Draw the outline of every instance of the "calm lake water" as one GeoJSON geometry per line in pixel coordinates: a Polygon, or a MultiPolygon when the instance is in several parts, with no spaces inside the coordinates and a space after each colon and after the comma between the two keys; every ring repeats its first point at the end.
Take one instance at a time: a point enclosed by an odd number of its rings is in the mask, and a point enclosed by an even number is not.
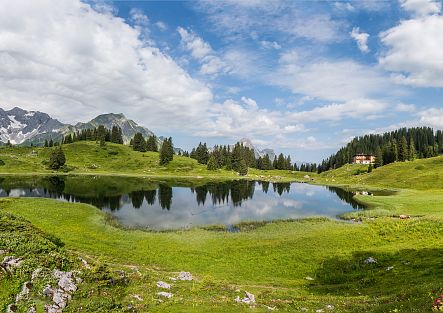
{"type": "Polygon", "coordinates": [[[8,177],[0,177],[0,197],[40,197],[91,204],[113,215],[124,225],[161,230],[186,228],[196,226],[219,224],[230,226],[243,221],[265,221],[279,219],[292,219],[317,216],[335,217],[339,214],[361,208],[352,198],[353,194],[342,189],[298,183],[273,183],[243,180],[214,183],[191,183],[184,181],[157,181],[149,179],[142,179],[115,177],[88,177],[68,176],[66,177],[30,177],[26,178],[8,177]]]}

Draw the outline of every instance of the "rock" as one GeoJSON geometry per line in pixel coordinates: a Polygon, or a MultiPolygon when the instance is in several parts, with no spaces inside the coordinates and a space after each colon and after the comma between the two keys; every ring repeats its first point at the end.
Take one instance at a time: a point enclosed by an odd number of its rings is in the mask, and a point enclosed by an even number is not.
{"type": "Polygon", "coordinates": [[[325,311],[323,309],[319,309],[314,312],[318,313],[322,313],[325,311]]]}
{"type": "Polygon", "coordinates": [[[17,312],[17,306],[14,304],[10,304],[9,306],[8,304],[7,311],[5,312],[9,313],[13,313],[17,312]]]}
{"type": "Polygon", "coordinates": [[[22,287],[22,289],[19,294],[16,295],[16,299],[15,302],[17,303],[26,298],[30,291],[30,289],[32,286],[33,285],[29,282],[25,282],[22,287]]]}
{"type": "Polygon", "coordinates": [[[0,250],[0,255],[3,255],[9,253],[5,250],[0,250]]]}
{"type": "Polygon", "coordinates": [[[377,260],[372,257],[367,258],[364,262],[364,264],[373,264],[377,263],[377,260]]]}
{"type": "Polygon", "coordinates": [[[16,258],[12,256],[6,256],[3,260],[1,264],[1,268],[2,266],[7,272],[11,272],[13,269],[19,267],[23,261],[20,258],[16,258]]]}
{"type": "Polygon", "coordinates": [[[143,301],[143,297],[142,299],[141,296],[137,294],[133,295],[132,296],[132,297],[139,301],[143,301]]]}
{"type": "Polygon", "coordinates": [[[408,219],[411,217],[408,215],[401,214],[400,216],[399,214],[399,218],[402,219],[408,219]]]}
{"type": "Polygon", "coordinates": [[[87,261],[81,258],[80,259],[80,260],[85,268],[87,269],[91,269],[91,267],[87,262],[87,261]]]}
{"type": "Polygon", "coordinates": [[[234,300],[235,302],[240,303],[251,304],[256,302],[255,300],[255,296],[252,294],[246,291],[245,292],[245,296],[242,300],[238,295],[234,300]]]}
{"type": "Polygon", "coordinates": [[[41,273],[43,269],[41,268],[36,268],[38,269],[34,270],[31,276],[31,282],[32,282],[37,278],[38,278],[40,273],[41,273]]]}
{"type": "Polygon", "coordinates": [[[309,281],[313,281],[315,279],[309,276],[308,276],[304,278],[309,281]]]}
{"type": "Polygon", "coordinates": [[[53,295],[53,297],[52,299],[54,303],[58,308],[63,309],[65,308],[68,302],[71,298],[71,296],[67,293],[63,292],[63,290],[57,289],[53,295]]]}
{"type": "Polygon", "coordinates": [[[156,285],[158,288],[169,289],[171,288],[171,285],[167,283],[162,281],[158,281],[156,284],[156,285]]]}
{"type": "Polygon", "coordinates": [[[176,281],[178,279],[174,277],[168,277],[168,279],[172,281],[176,281]]]}
{"type": "Polygon", "coordinates": [[[306,179],[310,179],[310,176],[309,175],[305,175],[304,178],[306,179]]]}
{"type": "Polygon", "coordinates": [[[276,307],[272,307],[265,305],[263,306],[265,306],[267,310],[271,311],[275,311],[276,309],[276,307]]]}
{"type": "Polygon", "coordinates": [[[26,313],[37,313],[36,306],[31,306],[28,310],[28,312],[26,313]]]}
{"type": "Polygon", "coordinates": [[[329,304],[325,306],[327,307],[326,308],[329,310],[334,310],[334,306],[330,304],[329,304]]]}
{"type": "Polygon", "coordinates": [[[390,271],[395,267],[392,266],[390,266],[386,268],[386,271],[390,271]]]}
{"type": "Polygon", "coordinates": [[[58,286],[65,291],[71,293],[75,292],[77,290],[77,286],[75,284],[72,279],[67,276],[63,276],[58,282],[58,286]]]}
{"type": "Polygon", "coordinates": [[[43,296],[47,297],[51,297],[51,299],[55,291],[50,285],[46,285],[43,289],[42,293],[43,295],[43,296]]]}
{"type": "Polygon", "coordinates": [[[47,305],[46,303],[45,308],[45,312],[50,313],[60,313],[63,311],[55,305],[54,304],[50,305],[47,305]]]}
{"type": "Polygon", "coordinates": [[[160,292],[156,294],[162,297],[168,298],[172,298],[173,296],[173,294],[168,292],[160,292]]]}
{"type": "Polygon", "coordinates": [[[193,279],[193,277],[191,273],[187,272],[180,272],[177,278],[178,280],[187,281],[192,281],[193,279]]]}

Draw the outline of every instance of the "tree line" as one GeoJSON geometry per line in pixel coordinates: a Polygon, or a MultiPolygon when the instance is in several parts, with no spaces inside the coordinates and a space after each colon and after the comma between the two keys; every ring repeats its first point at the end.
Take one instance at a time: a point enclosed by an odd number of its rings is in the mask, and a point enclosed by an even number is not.
{"type": "MultiPolygon", "coordinates": [[[[284,156],[282,153],[271,160],[268,154],[256,158],[254,149],[246,146],[242,142],[237,142],[234,146],[224,145],[216,145],[210,150],[205,143],[201,143],[189,153],[189,157],[195,159],[198,163],[207,165],[207,170],[213,170],[222,169],[233,170],[237,172],[241,175],[246,175],[248,172],[248,168],[254,168],[262,170],[271,170],[275,169],[286,170],[294,170],[294,165],[292,164],[290,156],[284,156]]],[[[184,151],[183,155],[188,155],[188,153],[184,151]]]]}
{"type": "Polygon", "coordinates": [[[351,163],[354,155],[359,154],[369,154],[374,155],[376,160],[374,166],[377,167],[399,161],[404,161],[413,160],[417,158],[427,158],[437,156],[443,152],[443,131],[439,130],[435,131],[429,127],[417,127],[413,128],[403,128],[393,131],[380,134],[371,134],[354,138],[354,139],[336,153],[324,160],[319,165],[317,170],[319,173],[328,170],[338,168],[346,164],[351,163]]]}
{"type": "MultiPolygon", "coordinates": [[[[102,125],[97,126],[99,127],[93,128],[85,129],[75,132],[67,134],[62,140],[62,144],[67,144],[79,141],[98,141],[101,143],[110,142],[118,144],[124,144],[122,130],[119,126],[114,126],[110,129],[109,129],[102,125]]],[[[45,147],[47,146],[45,140],[45,147]]]]}

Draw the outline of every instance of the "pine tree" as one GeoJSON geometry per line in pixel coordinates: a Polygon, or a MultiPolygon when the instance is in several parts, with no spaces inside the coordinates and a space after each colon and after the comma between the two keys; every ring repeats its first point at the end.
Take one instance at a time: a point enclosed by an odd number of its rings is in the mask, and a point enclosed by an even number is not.
{"type": "Polygon", "coordinates": [[[135,134],[132,141],[132,146],[133,150],[142,152],[146,152],[146,143],[143,135],[139,132],[135,134]]]}
{"type": "Polygon", "coordinates": [[[66,162],[66,160],[65,155],[63,151],[60,146],[60,148],[57,148],[51,152],[50,158],[49,161],[49,167],[52,169],[56,170],[61,168],[66,162]]]}
{"type": "Polygon", "coordinates": [[[408,144],[405,136],[402,136],[399,146],[399,161],[407,161],[409,158],[408,144]]]}
{"type": "Polygon", "coordinates": [[[217,161],[215,156],[213,155],[212,154],[209,158],[207,165],[207,169],[213,171],[218,169],[217,161]]]}
{"type": "Polygon", "coordinates": [[[172,138],[171,137],[169,138],[164,140],[161,147],[160,152],[160,165],[166,165],[171,161],[173,160],[174,151],[173,150],[172,138]]]}
{"type": "Polygon", "coordinates": [[[153,135],[151,136],[149,136],[146,146],[148,152],[149,151],[158,152],[157,141],[156,137],[153,135]]]}
{"type": "Polygon", "coordinates": [[[383,155],[382,151],[380,147],[377,147],[375,156],[375,160],[374,167],[377,168],[382,166],[383,164],[383,155]]]}
{"type": "Polygon", "coordinates": [[[49,140],[48,147],[53,147],[54,146],[54,142],[53,142],[52,138],[49,140]]]}
{"type": "Polygon", "coordinates": [[[416,153],[415,144],[413,139],[411,136],[409,147],[409,159],[410,161],[414,161],[416,158],[416,153]]]}
{"type": "Polygon", "coordinates": [[[46,140],[45,138],[44,147],[48,147],[49,145],[47,138],[46,140]]]}
{"type": "Polygon", "coordinates": [[[110,137],[110,141],[113,143],[119,144],[123,144],[122,132],[120,127],[114,125],[112,128],[110,137]]]}
{"type": "Polygon", "coordinates": [[[239,175],[243,176],[247,175],[248,171],[248,168],[246,163],[245,160],[242,159],[239,163],[238,170],[239,175]]]}

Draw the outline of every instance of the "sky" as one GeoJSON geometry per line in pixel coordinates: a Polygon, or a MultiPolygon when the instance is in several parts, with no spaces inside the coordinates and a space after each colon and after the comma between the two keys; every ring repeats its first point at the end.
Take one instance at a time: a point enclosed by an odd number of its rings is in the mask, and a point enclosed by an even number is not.
{"type": "Polygon", "coordinates": [[[175,146],[189,150],[201,141],[210,145],[234,143],[242,138],[250,138],[258,148],[269,148],[291,155],[292,160],[317,162],[333,153],[355,136],[392,130],[402,127],[425,126],[443,129],[443,13],[441,0],[360,1],[290,1],[268,0],[162,1],[0,0],[0,107],[7,109],[17,106],[25,109],[43,111],[65,123],[83,122],[103,113],[121,113],[160,135],[173,137],[175,146]]]}

